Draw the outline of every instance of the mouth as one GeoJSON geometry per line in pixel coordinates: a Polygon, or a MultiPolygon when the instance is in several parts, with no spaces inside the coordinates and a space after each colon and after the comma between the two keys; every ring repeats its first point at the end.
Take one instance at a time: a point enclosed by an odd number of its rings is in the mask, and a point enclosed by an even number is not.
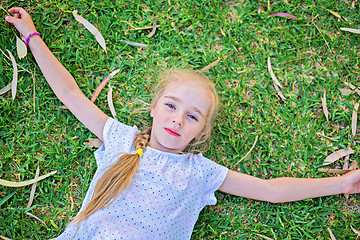
{"type": "Polygon", "coordinates": [[[177,137],[181,136],[177,131],[177,130],[169,128],[164,128],[166,132],[173,136],[177,136],[177,137]]]}

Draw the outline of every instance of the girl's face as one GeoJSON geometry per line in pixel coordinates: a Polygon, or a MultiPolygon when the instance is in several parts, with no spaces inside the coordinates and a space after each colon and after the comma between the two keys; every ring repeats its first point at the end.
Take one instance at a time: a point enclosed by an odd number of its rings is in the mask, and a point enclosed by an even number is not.
{"type": "Polygon", "coordinates": [[[150,141],[149,141],[148,145],[155,149],[167,152],[178,153],[183,151],[193,138],[198,139],[204,134],[205,126],[205,122],[212,103],[212,97],[207,85],[199,81],[183,80],[177,80],[169,83],[165,90],[155,105],[151,108],[151,115],[153,118],[153,122],[150,141]]]}

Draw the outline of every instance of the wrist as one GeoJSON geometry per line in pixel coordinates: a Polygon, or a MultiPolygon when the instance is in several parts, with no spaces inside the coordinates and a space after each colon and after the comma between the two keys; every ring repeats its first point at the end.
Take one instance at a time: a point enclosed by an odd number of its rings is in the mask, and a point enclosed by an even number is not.
{"type": "Polygon", "coordinates": [[[30,33],[26,38],[24,41],[25,44],[28,48],[29,44],[29,43],[31,39],[32,38],[37,36],[40,37],[40,33],[35,31],[35,32],[30,33]]]}

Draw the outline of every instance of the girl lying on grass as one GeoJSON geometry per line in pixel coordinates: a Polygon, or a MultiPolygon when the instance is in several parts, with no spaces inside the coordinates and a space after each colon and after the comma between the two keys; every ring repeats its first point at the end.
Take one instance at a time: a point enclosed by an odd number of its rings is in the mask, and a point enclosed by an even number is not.
{"type": "Polygon", "coordinates": [[[213,205],[217,202],[213,192],[217,190],[237,196],[275,203],[293,201],[343,193],[360,193],[360,170],[354,171],[340,177],[310,179],[288,178],[287,177],[265,180],[230,170],[206,158],[201,154],[183,153],[209,139],[213,121],[217,112],[218,99],[213,83],[205,76],[195,71],[185,70],[171,70],[161,79],[151,105],[152,127],[139,132],[137,127],[130,127],[109,117],[96,106],[83,94],[72,76],[53,55],[39,36],[29,14],[23,8],[12,8],[8,11],[14,15],[6,17],[6,21],[16,27],[29,47],[47,81],[57,96],[79,120],[104,143],[95,153],[98,168],[92,181],[81,208],[78,214],[57,239],[189,239],[200,212],[207,205],[213,205]]]}

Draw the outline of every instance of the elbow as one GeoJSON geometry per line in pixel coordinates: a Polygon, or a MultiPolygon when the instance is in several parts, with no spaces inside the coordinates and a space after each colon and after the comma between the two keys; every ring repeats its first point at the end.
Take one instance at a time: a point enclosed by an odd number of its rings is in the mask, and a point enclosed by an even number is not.
{"type": "Polygon", "coordinates": [[[271,180],[265,180],[267,181],[269,186],[268,187],[269,192],[267,194],[266,201],[274,204],[281,203],[285,202],[284,201],[283,195],[284,195],[283,189],[280,187],[272,184],[271,180]]]}

